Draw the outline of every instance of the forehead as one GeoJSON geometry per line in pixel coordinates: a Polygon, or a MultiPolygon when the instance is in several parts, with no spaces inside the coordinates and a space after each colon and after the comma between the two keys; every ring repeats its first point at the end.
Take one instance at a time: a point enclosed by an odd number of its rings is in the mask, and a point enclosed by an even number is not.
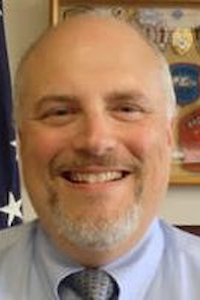
{"type": "Polygon", "coordinates": [[[155,53],[143,38],[132,28],[128,25],[119,21],[109,18],[85,17],[77,17],[65,22],[64,22],[56,28],[48,32],[33,49],[27,57],[22,69],[21,75],[24,89],[38,90],[40,86],[44,89],[44,84],[49,86],[55,83],[58,75],[60,80],[63,74],[64,80],[72,80],[74,73],[77,79],[81,80],[81,76],[86,78],[88,74],[101,78],[100,75],[104,78],[113,74],[113,80],[120,73],[121,77],[127,73],[132,73],[137,75],[138,82],[149,76],[152,82],[156,78],[161,77],[156,73],[160,72],[160,62],[155,53]]]}
{"type": "Polygon", "coordinates": [[[125,62],[131,59],[130,58],[138,60],[139,56],[144,58],[146,62],[152,62],[155,64],[158,59],[151,47],[147,43],[136,30],[129,25],[115,19],[109,18],[83,16],[81,17],[76,17],[64,22],[54,29],[50,30],[33,48],[33,51],[30,51],[25,64],[29,65],[30,68],[32,62],[33,66],[37,61],[44,62],[54,62],[55,59],[58,64],[61,59],[77,57],[76,59],[83,57],[85,58],[90,58],[89,53],[94,58],[105,59],[108,55],[110,60],[118,57],[125,62]]]}

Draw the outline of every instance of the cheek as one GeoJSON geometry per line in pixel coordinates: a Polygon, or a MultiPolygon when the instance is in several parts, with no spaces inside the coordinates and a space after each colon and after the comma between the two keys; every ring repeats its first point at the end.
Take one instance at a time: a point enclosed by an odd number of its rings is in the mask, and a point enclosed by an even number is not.
{"type": "Polygon", "coordinates": [[[158,124],[160,125],[150,124],[143,126],[139,126],[136,130],[130,132],[126,131],[126,146],[129,150],[131,152],[139,157],[143,159],[150,157],[157,157],[160,161],[161,157],[170,155],[172,142],[172,138],[171,129],[166,126],[168,125],[158,124]]]}
{"type": "Polygon", "coordinates": [[[125,136],[126,138],[126,144],[128,149],[132,152],[136,154],[137,156],[142,157],[146,155],[146,153],[149,153],[149,151],[154,143],[155,143],[156,138],[155,134],[155,130],[154,130],[149,127],[145,126],[142,126],[129,132],[127,131],[125,136]]]}
{"type": "Polygon", "coordinates": [[[21,132],[20,139],[20,149],[22,160],[23,162],[27,164],[31,163],[33,166],[39,164],[43,165],[48,163],[53,156],[57,153],[62,146],[64,142],[63,136],[57,131],[51,130],[45,130],[34,128],[27,128],[21,132]]]}

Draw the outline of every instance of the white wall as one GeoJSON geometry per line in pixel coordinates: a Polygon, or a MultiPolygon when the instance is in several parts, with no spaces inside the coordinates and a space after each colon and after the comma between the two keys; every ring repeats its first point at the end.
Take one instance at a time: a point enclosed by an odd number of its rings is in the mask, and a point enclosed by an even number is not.
{"type": "MultiPolygon", "coordinates": [[[[7,39],[12,77],[15,71],[20,58],[31,42],[35,40],[45,29],[49,24],[49,0],[5,0],[4,4],[6,27],[7,39]]],[[[170,187],[167,198],[162,208],[162,215],[172,223],[181,224],[200,224],[200,186],[192,186],[190,187],[170,187]]],[[[32,218],[34,214],[26,194],[24,192],[24,201],[25,219],[28,220],[32,218]]]]}

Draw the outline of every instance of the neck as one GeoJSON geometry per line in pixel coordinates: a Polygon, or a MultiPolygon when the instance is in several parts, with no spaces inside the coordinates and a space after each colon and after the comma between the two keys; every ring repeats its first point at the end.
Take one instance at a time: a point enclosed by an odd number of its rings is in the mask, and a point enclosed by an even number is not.
{"type": "Polygon", "coordinates": [[[140,225],[139,229],[131,235],[128,239],[118,246],[114,245],[108,249],[98,250],[91,248],[86,248],[80,247],[71,243],[65,239],[61,238],[53,239],[56,243],[56,247],[65,255],[66,254],[72,258],[73,260],[82,265],[88,267],[99,267],[103,265],[109,264],[116,260],[120,257],[126,254],[131,249],[136,246],[143,237],[149,227],[149,223],[140,225]]]}

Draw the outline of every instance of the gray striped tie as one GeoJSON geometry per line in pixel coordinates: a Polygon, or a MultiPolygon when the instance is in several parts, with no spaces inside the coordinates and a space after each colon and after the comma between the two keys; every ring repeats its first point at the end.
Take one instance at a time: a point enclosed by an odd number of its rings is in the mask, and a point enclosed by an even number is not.
{"type": "Polygon", "coordinates": [[[67,277],[65,283],[68,286],[80,297],[84,300],[113,300],[118,299],[119,289],[117,284],[113,278],[108,274],[105,271],[97,269],[85,269],[85,270],[75,273],[67,277]]]}

